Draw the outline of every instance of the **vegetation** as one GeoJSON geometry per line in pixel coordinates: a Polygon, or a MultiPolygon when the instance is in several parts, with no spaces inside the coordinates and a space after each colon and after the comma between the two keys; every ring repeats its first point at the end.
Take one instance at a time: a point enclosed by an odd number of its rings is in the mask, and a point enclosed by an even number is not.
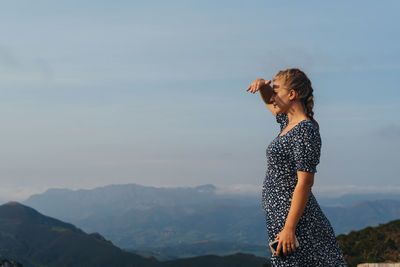
{"type": "Polygon", "coordinates": [[[337,239],[342,249],[349,267],[356,266],[361,263],[374,262],[374,263],[385,262],[400,262],[400,220],[396,220],[385,224],[381,224],[376,227],[368,227],[359,231],[353,231],[346,235],[343,234],[338,236],[337,239]]]}
{"type": "Polygon", "coordinates": [[[220,242],[205,241],[187,244],[186,243],[175,246],[153,247],[144,248],[139,250],[126,250],[133,253],[141,255],[153,256],[154,257],[161,261],[165,261],[169,260],[193,257],[196,257],[204,255],[212,255],[223,256],[232,255],[236,253],[241,253],[252,254],[264,258],[269,258],[271,255],[268,248],[264,245],[253,245],[244,243],[232,242],[220,242]]]}
{"type": "Polygon", "coordinates": [[[238,253],[236,254],[222,257],[213,255],[209,255],[184,259],[182,259],[171,261],[163,262],[162,267],[205,267],[203,266],[212,267],[267,267],[272,266],[263,258],[257,257],[253,255],[238,253]]]}
{"type": "Polygon", "coordinates": [[[179,267],[183,266],[232,267],[244,266],[249,267],[261,267],[267,260],[263,257],[259,257],[249,254],[237,253],[233,255],[223,256],[208,255],[199,257],[173,260],[161,262],[152,257],[145,257],[124,251],[117,247],[97,233],[88,234],[70,224],[43,215],[31,208],[15,202],[11,202],[0,206],[0,256],[9,259],[16,259],[25,267],[52,267],[87,266],[106,267],[110,266],[127,267],[179,267]]]}
{"type": "MultiPolygon", "coordinates": [[[[246,197],[237,195],[219,194],[215,186],[211,185],[183,188],[160,188],[144,186],[133,184],[113,185],[87,190],[50,189],[42,194],[32,196],[23,203],[49,216],[70,222],[87,232],[98,232],[119,247],[134,250],[143,250],[156,247],[169,247],[202,242],[229,242],[265,246],[267,235],[265,224],[265,216],[261,203],[261,195],[246,197]]],[[[374,226],[397,219],[400,212],[400,196],[392,195],[377,195],[361,194],[332,199],[317,198],[329,206],[320,205],[332,225],[336,234],[348,233],[353,230],[359,230],[369,226],[374,226]],[[386,196],[393,200],[381,199],[386,196]]],[[[238,251],[224,249],[223,254],[218,250],[204,252],[211,254],[223,256],[225,252],[234,253],[238,251]]],[[[261,256],[259,249],[251,250],[240,250],[240,251],[261,256]]],[[[186,253],[178,253],[172,252],[171,256],[184,257],[186,253]]],[[[188,251],[187,255],[192,256],[200,255],[188,251]]],[[[168,255],[163,252],[161,256],[168,255]]],[[[173,259],[168,257],[162,259],[173,259]]]]}
{"type": "Polygon", "coordinates": [[[0,206],[0,255],[6,258],[16,259],[25,267],[36,267],[43,266],[50,267],[55,266],[59,267],[66,266],[130,266],[148,266],[150,267],[157,266],[158,261],[152,258],[147,258],[123,251],[97,234],[89,235],[72,225],[43,215],[33,209],[15,202],[11,202],[0,206]]]}
{"type": "MultiPolygon", "coordinates": [[[[258,257],[254,255],[241,253],[225,256],[209,255],[180,259],[175,259],[162,262],[152,257],[140,256],[120,249],[97,233],[87,234],[73,225],[43,215],[31,208],[14,202],[0,206],[0,258],[9,259],[15,259],[25,267],[54,266],[60,267],[67,266],[122,266],[161,267],[201,266],[216,267],[237,267],[241,266],[252,267],[269,267],[270,263],[263,257],[258,257]]],[[[400,262],[400,220],[396,220],[386,224],[382,224],[376,227],[370,227],[357,231],[353,231],[346,235],[339,235],[337,239],[344,253],[346,261],[350,267],[355,266],[360,263],[373,262],[400,262]]],[[[201,249],[205,251],[209,249],[209,244],[197,244],[192,248],[201,249]]],[[[182,254],[182,248],[177,246],[175,250],[182,254]]],[[[214,243],[217,247],[222,243],[214,243]]],[[[236,249],[232,245],[231,249],[236,249]]]]}
{"type": "Polygon", "coordinates": [[[0,267],[23,267],[23,265],[13,260],[5,259],[1,259],[0,257],[0,267]]]}

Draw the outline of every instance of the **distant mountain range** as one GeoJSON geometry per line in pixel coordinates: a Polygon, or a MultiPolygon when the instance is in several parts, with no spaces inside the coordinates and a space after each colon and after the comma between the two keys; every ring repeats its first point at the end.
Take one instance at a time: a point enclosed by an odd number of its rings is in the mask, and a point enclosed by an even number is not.
{"type": "Polygon", "coordinates": [[[400,200],[400,194],[388,193],[360,193],[356,194],[347,194],[337,197],[325,197],[321,196],[317,197],[318,202],[321,206],[328,207],[343,207],[355,205],[365,201],[386,200],[388,199],[393,200],[400,200]]]}
{"type": "MultiPolygon", "coordinates": [[[[88,234],[71,224],[43,215],[31,208],[15,202],[11,202],[0,206],[0,255],[1,263],[17,267],[21,263],[26,267],[39,267],[43,266],[54,267],[73,266],[77,267],[90,266],[103,267],[107,266],[174,267],[198,267],[202,266],[213,267],[267,267],[271,266],[268,260],[253,255],[240,253],[223,257],[214,255],[207,255],[174,260],[158,261],[153,257],[137,255],[120,249],[105,239],[98,233],[88,234]]],[[[358,231],[352,231],[346,235],[339,235],[337,239],[344,253],[346,260],[350,267],[356,266],[360,263],[371,262],[400,262],[399,250],[400,246],[400,219],[374,227],[368,227],[358,231]]],[[[211,244],[199,244],[192,247],[202,249],[204,254],[211,248],[211,244]]],[[[233,247],[232,244],[215,243],[216,249],[221,246],[233,247]]],[[[180,250],[179,246],[174,249],[180,250]]]]}
{"type": "Polygon", "coordinates": [[[73,225],[43,215],[31,208],[15,202],[11,202],[0,206],[0,258],[6,258],[8,263],[17,261],[27,267],[71,267],[90,266],[103,267],[116,266],[121,267],[126,266],[135,267],[174,267],[193,266],[226,267],[245,266],[254,267],[269,266],[267,259],[252,255],[240,253],[223,257],[207,255],[207,256],[161,262],[152,257],[143,257],[120,249],[105,239],[99,234],[87,234],[73,225]]]}
{"type": "MultiPolygon", "coordinates": [[[[145,251],[164,251],[169,253],[156,256],[160,258],[172,258],[187,255],[195,256],[192,245],[200,242],[221,242],[238,243],[249,247],[258,246],[252,253],[258,255],[260,246],[266,246],[267,236],[265,224],[265,218],[261,205],[261,197],[249,197],[234,195],[222,195],[216,193],[216,187],[212,185],[205,185],[196,187],[176,188],[160,188],[150,187],[133,184],[113,185],[87,190],[51,189],[42,194],[32,196],[23,203],[49,215],[73,223],[87,232],[99,232],[119,247],[145,251]],[[187,250],[182,249],[186,246],[187,250]]],[[[321,206],[333,226],[336,234],[347,233],[351,230],[355,230],[400,218],[400,199],[385,200],[383,195],[376,196],[379,200],[372,200],[371,195],[354,195],[333,199],[321,198],[321,202],[328,204],[328,206],[321,206]],[[345,206],[346,202],[352,205],[345,206]]],[[[225,255],[231,253],[232,249],[228,248],[224,251],[214,251],[214,254],[225,255]]],[[[269,256],[266,248],[264,256],[269,256]]]]}
{"type": "Polygon", "coordinates": [[[350,231],[362,229],[368,226],[376,226],[381,223],[385,223],[396,219],[400,219],[400,200],[384,199],[378,200],[357,202],[359,203],[346,207],[323,207],[323,209],[329,219],[335,230],[336,234],[350,233],[350,231]]]}
{"type": "Polygon", "coordinates": [[[155,247],[143,248],[136,250],[126,250],[136,254],[154,257],[162,261],[183,258],[195,257],[205,255],[211,255],[224,256],[231,255],[237,253],[243,253],[252,254],[261,257],[266,258],[270,258],[271,256],[269,249],[267,249],[265,245],[251,245],[243,243],[225,242],[214,242],[205,241],[189,244],[184,244],[173,246],[155,247]]]}
{"type": "Polygon", "coordinates": [[[74,191],[62,189],[51,189],[42,194],[31,197],[23,203],[42,212],[72,223],[89,232],[100,232],[108,239],[120,247],[135,249],[145,247],[157,247],[192,243],[204,241],[227,242],[234,242],[263,245],[266,241],[266,232],[261,202],[254,198],[220,195],[216,194],[216,188],[212,185],[207,185],[191,188],[157,188],[131,184],[127,185],[115,185],[89,190],[82,190],[74,191]]]}

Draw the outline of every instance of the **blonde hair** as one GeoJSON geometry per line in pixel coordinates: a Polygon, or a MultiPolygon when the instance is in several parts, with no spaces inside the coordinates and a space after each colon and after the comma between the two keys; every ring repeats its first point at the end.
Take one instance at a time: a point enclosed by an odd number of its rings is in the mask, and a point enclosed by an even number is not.
{"type": "Polygon", "coordinates": [[[299,99],[301,99],[305,109],[307,115],[317,127],[319,130],[319,125],[315,119],[313,118],[314,114],[313,110],[314,104],[313,88],[312,87],[311,82],[305,73],[299,69],[295,68],[290,68],[283,70],[279,71],[274,77],[274,79],[283,79],[285,86],[296,91],[299,99]]]}

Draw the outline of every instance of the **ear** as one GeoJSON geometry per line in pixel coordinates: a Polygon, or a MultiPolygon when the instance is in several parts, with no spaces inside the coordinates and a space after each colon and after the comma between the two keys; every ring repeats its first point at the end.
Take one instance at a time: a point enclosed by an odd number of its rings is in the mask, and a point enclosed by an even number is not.
{"type": "Polygon", "coordinates": [[[291,89],[289,92],[289,98],[292,102],[293,101],[297,98],[297,92],[295,90],[291,89]]]}

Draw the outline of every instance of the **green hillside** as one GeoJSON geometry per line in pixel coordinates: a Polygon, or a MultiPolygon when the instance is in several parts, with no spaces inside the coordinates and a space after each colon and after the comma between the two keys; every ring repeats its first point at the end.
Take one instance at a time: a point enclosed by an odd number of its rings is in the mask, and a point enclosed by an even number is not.
{"type": "Polygon", "coordinates": [[[360,263],[375,262],[375,263],[382,262],[400,262],[400,220],[396,220],[385,224],[381,224],[376,227],[368,227],[362,230],[357,231],[353,231],[346,235],[343,234],[336,237],[345,255],[345,258],[350,267],[355,266],[360,263]]]}
{"type": "Polygon", "coordinates": [[[17,260],[22,263],[25,267],[34,266],[47,266],[51,267],[74,266],[127,266],[131,267],[134,266],[149,267],[158,266],[158,262],[152,258],[147,258],[123,251],[97,234],[93,234],[89,235],[72,225],[43,215],[33,209],[15,202],[10,202],[0,206],[0,257],[17,260]]]}
{"type": "Polygon", "coordinates": [[[271,266],[269,262],[263,258],[248,254],[240,253],[235,253],[237,254],[227,256],[205,255],[203,256],[190,258],[167,261],[162,263],[162,267],[269,267],[271,266]]]}
{"type": "Polygon", "coordinates": [[[263,257],[240,253],[223,257],[212,255],[183,259],[178,259],[161,262],[152,257],[141,256],[122,250],[106,240],[99,233],[87,234],[73,225],[43,215],[31,208],[15,202],[10,202],[0,206],[0,258],[7,259],[11,262],[18,261],[25,267],[68,267],[72,266],[76,267],[85,266],[107,267],[112,266],[125,267],[179,267],[183,266],[232,267],[238,266],[254,267],[269,266],[268,261],[263,257]]]}

